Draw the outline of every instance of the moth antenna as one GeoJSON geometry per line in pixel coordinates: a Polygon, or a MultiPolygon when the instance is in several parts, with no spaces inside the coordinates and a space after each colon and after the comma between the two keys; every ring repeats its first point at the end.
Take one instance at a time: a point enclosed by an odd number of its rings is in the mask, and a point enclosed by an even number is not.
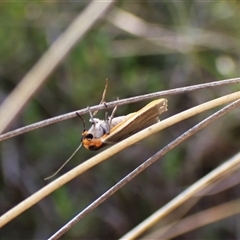
{"type": "Polygon", "coordinates": [[[68,163],[77,152],[81,147],[82,146],[82,142],[78,147],[73,153],[65,162],[55,173],[50,176],[46,178],[43,179],[46,180],[47,180],[53,177],[58,174],[61,169],[68,163]]]}
{"type": "Polygon", "coordinates": [[[77,112],[76,111],[76,115],[82,120],[83,126],[83,132],[86,131],[85,121],[84,120],[81,115],[77,112]]]}
{"type": "MultiPolygon", "coordinates": [[[[47,180],[53,177],[67,164],[76,153],[81,147],[82,146],[82,142],[79,146],[74,152],[66,161],[54,174],[44,179],[45,180],[47,180]]],[[[83,126],[83,133],[86,129],[85,126],[85,122],[81,115],[77,112],[76,111],[76,115],[82,120],[83,126]]]]}
{"type": "MultiPolygon", "coordinates": [[[[107,90],[108,84],[108,78],[106,78],[105,86],[102,96],[102,98],[99,104],[101,104],[105,102],[105,98],[107,90]]],[[[95,116],[97,114],[98,110],[97,110],[93,112],[93,116],[95,116]]]]}

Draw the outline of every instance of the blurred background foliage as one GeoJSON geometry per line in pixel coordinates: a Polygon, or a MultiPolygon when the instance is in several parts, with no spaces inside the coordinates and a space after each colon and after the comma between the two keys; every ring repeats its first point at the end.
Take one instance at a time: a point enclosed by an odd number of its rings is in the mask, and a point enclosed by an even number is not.
{"type": "MultiPolygon", "coordinates": [[[[111,101],[153,92],[240,76],[240,35],[239,20],[240,2],[233,1],[119,1],[113,8],[85,37],[71,52],[50,77],[46,83],[35,95],[14,121],[8,130],[12,130],[23,126],[99,103],[105,83],[105,78],[109,78],[109,87],[106,100],[111,101]]],[[[216,167],[239,150],[239,111],[234,111],[199,133],[170,152],[73,227],[62,239],[115,239],[120,237],[174,197],[187,187],[216,167]]],[[[177,124],[129,148],[90,170],[58,190],[2,228],[0,239],[44,239],[48,237],[95,199],[158,150],[192,126],[210,114],[213,110],[177,124]]],[[[1,103],[23,77],[55,40],[87,5],[87,1],[1,1],[0,6],[0,99],[1,103]]],[[[82,125],[78,118],[69,120],[51,125],[1,142],[0,191],[0,208],[2,214],[47,184],[43,179],[53,173],[71,154],[79,144],[82,125]]],[[[163,119],[196,105],[234,91],[240,90],[238,85],[203,90],[169,97],[169,112],[162,114],[163,119]]],[[[177,239],[238,239],[239,215],[185,234],[177,239]]],[[[239,197],[239,185],[228,190],[203,199],[190,211],[193,213],[239,197]]],[[[60,174],[64,173],[97,153],[82,148],[60,174]]],[[[139,109],[149,102],[140,102],[118,108],[117,114],[122,115],[139,109]]],[[[98,116],[103,117],[105,112],[101,111],[98,116]]],[[[85,115],[86,122],[90,116],[85,115]]]]}

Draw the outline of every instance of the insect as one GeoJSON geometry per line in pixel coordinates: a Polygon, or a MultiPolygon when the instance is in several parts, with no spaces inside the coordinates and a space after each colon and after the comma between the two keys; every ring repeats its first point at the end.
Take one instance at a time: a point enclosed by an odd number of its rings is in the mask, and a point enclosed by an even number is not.
{"type": "MultiPolygon", "coordinates": [[[[84,128],[81,139],[81,143],[78,147],[73,153],[57,171],[52,175],[44,179],[46,180],[51,178],[57,174],[71,159],[81,147],[83,145],[86,149],[91,150],[98,150],[108,145],[114,144],[156,123],[160,121],[158,116],[163,112],[167,111],[167,100],[163,98],[151,102],[147,105],[138,111],[124,116],[114,117],[115,112],[117,107],[114,108],[112,113],[110,117],[106,116],[104,121],[94,117],[97,111],[92,113],[89,107],[90,121],[92,124],[91,128],[88,130],[85,129],[85,124],[83,118],[76,112],[77,115],[83,120],[84,128]]],[[[100,104],[105,102],[104,101],[108,84],[108,83],[107,80],[100,104]]]]}
{"type": "Polygon", "coordinates": [[[90,111],[90,122],[92,123],[92,127],[88,131],[84,130],[81,141],[83,145],[86,149],[93,150],[98,150],[105,146],[114,144],[138,132],[143,129],[148,127],[158,122],[159,120],[159,115],[167,110],[167,100],[163,98],[151,102],[147,105],[138,111],[127,115],[113,118],[114,109],[111,117],[104,120],[101,120],[97,118],[93,118],[93,113],[92,115],[90,111]]]}

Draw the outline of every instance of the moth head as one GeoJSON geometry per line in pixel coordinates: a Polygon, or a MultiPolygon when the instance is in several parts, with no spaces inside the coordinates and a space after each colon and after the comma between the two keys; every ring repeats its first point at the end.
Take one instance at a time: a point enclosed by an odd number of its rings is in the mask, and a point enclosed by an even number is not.
{"type": "Polygon", "coordinates": [[[93,134],[89,133],[88,131],[84,131],[82,134],[82,136],[81,141],[84,147],[89,150],[97,150],[102,146],[102,142],[101,139],[97,138],[95,138],[94,139],[93,134]]]}
{"type": "Polygon", "coordinates": [[[84,133],[83,131],[82,138],[82,142],[83,140],[92,141],[93,137],[93,134],[92,133],[88,133],[86,130],[84,133]]]}

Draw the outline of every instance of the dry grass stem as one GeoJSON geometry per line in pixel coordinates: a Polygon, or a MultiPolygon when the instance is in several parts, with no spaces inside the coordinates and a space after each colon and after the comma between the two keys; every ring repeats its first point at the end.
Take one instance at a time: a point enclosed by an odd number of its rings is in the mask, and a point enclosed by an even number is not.
{"type": "MultiPolygon", "coordinates": [[[[137,168],[116,184],[81,212],[70,221],[58,231],[49,239],[54,240],[61,236],[67,231],[76,223],[81,219],[87,214],[98,206],[117,191],[118,190],[148,167],[165,154],[183,141],[185,140],[200,130],[216,120],[218,118],[240,105],[240,100],[238,100],[231,104],[230,104],[209,117],[198,124],[197,125],[186,132],[165,147],[147,160],[137,168]]],[[[138,229],[139,232],[143,230],[143,227],[142,229],[138,229]]],[[[149,228],[152,225],[148,225],[149,228]]]]}
{"type": "MultiPolygon", "coordinates": [[[[176,27],[177,31],[172,31],[159,26],[159,25],[150,24],[137,16],[131,13],[118,8],[116,8],[107,16],[107,20],[112,24],[118,28],[132,35],[139,37],[140,41],[144,41],[151,44],[151,47],[142,47],[143,45],[139,46],[141,50],[140,55],[147,53],[143,50],[149,51],[153,46],[156,52],[174,53],[178,52],[183,53],[189,52],[198,47],[214,49],[228,50],[234,52],[234,49],[239,48],[239,43],[237,38],[234,38],[227,35],[216,33],[216,32],[193,28],[177,28],[176,27]],[[185,32],[192,32],[192,34],[188,34],[187,38],[185,32]],[[213,38],[216,41],[212,41],[213,38]],[[224,42],[226,44],[221,44],[224,42]]],[[[128,42],[132,46],[130,50],[129,48],[123,49],[119,42],[120,49],[116,48],[116,52],[113,51],[113,57],[131,56],[136,54],[133,52],[136,46],[135,44],[128,42]]]]}
{"type": "Polygon", "coordinates": [[[240,98],[240,91],[235,93],[231,94],[208,102],[197,106],[185,111],[175,115],[152,126],[139,132],[136,134],[120,142],[86,161],[81,164],[70,171],[49,184],[25,200],[16,206],[0,217],[0,227],[4,225],[26,210],[51,193],[84,172],[103,161],[109,158],[122,150],[143,139],[153,134],[178,122],[205,111],[223,104],[236,100],[240,98]]]}
{"type": "MultiPolygon", "coordinates": [[[[217,180],[226,174],[228,174],[229,170],[230,170],[240,164],[240,153],[238,153],[238,154],[220,166],[215,169],[211,172],[199,180],[184,191],[175,198],[169,202],[167,204],[157,211],[152,215],[121,238],[122,239],[134,239],[140,235],[155,224],[161,219],[167,215],[182,204],[184,203],[192,197],[199,191],[203,189],[213,182],[217,180]]],[[[237,213],[235,209],[232,213],[232,215],[237,213]]],[[[230,216],[230,215],[226,215],[226,216],[230,216]]]]}
{"type": "Polygon", "coordinates": [[[183,219],[176,224],[175,224],[174,228],[162,235],[157,235],[156,233],[155,237],[162,239],[171,239],[188,232],[199,228],[207,225],[221,220],[240,213],[240,200],[238,199],[236,200],[230,201],[200,212],[183,219]]]}

